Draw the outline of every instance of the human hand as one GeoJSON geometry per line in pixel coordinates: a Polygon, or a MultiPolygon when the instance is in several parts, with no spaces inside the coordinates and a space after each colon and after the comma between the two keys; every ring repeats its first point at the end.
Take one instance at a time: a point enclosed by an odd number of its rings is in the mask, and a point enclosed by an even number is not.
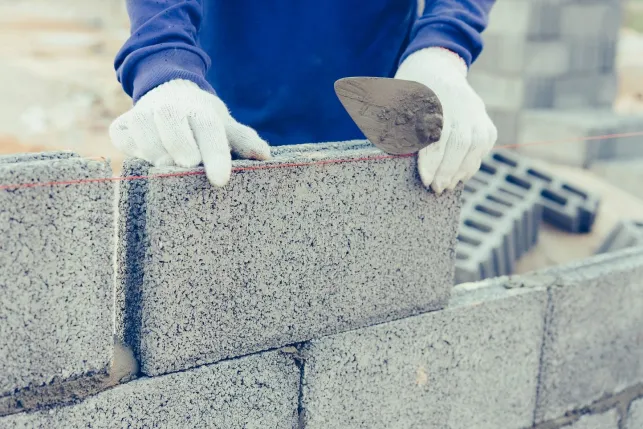
{"type": "Polygon", "coordinates": [[[112,142],[120,150],[129,156],[141,158],[157,166],[176,165],[182,167],[191,168],[203,163],[208,179],[216,186],[223,186],[228,182],[231,172],[231,151],[243,158],[265,160],[270,158],[270,147],[253,129],[239,123],[233,119],[224,103],[216,96],[199,88],[195,83],[185,80],[173,80],[155,88],[142,97],[133,108],[116,119],[111,125],[109,131],[112,142]]]}
{"type": "Polygon", "coordinates": [[[419,82],[434,91],[442,105],[444,122],[440,140],[421,150],[418,155],[418,168],[422,182],[427,187],[431,187],[438,195],[446,189],[453,190],[459,182],[468,180],[479,170],[483,157],[491,150],[497,139],[497,130],[488,115],[483,101],[470,86],[467,80],[467,67],[463,60],[456,54],[442,48],[426,48],[413,53],[404,60],[396,73],[395,78],[419,82]]]}

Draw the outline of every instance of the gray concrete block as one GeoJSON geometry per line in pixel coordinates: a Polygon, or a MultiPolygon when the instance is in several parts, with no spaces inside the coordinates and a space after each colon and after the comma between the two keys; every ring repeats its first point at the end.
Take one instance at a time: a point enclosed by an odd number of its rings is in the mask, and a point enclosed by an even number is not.
{"type": "Polygon", "coordinates": [[[618,422],[619,418],[617,411],[613,409],[606,413],[594,415],[585,415],[568,427],[568,429],[618,429],[619,427],[618,422]]]}
{"type": "Polygon", "coordinates": [[[612,107],[616,94],[616,81],[614,75],[604,75],[593,72],[588,74],[580,74],[557,78],[554,86],[552,106],[556,109],[585,109],[589,107],[602,108],[612,107]]]}
{"type": "Polygon", "coordinates": [[[469,82],[484,101],[487,108],[491,110],[512,111],[517,111],[523,108],[548,108],[553,106],[555,79],[550,77],[518,76],[504,75],[482,71],[472,71],[468,77],[469,82]]]}
{"type": "Polygon", "coordinates": [[[359,330],[311,341],[303,350],[303,422],[307,429],[359,428],[378,429],[445,427],[487,429],[527,427],[531,425],[535,402],[538,367],[546,300],[546,291],[533,289],[504,289],[505,278],[487,282],[461,285],[454,288],[454,298],[447,309],[359,330]]]}
{"type": "Polygon", "coordinates": [[[516,149],[522,154],[552,162],[582,167],[588,167],[599,160],[643,158],[643,137],[639,135],[627,136],[627,133],[637,133],[643,131],[643,117],[631,115],[620,115],[608,109],[587,109],[557,110],[536,109],[524,111],[521,118],[521,124],[518,141],[525,145],[516,149]],[[529,144],[536,142],[550,143],[552,144],[529,144]]]}
{"type": "MultiPolygon", "coordinates": [[[[0,397],[26,388],[33,388],[106,371],[111,357],[113,328],[112,318],[114,189],[112,181],[86,184],[51,185],[25,188],[0,189],[0,285],[0,397]]],[[[75,158],[34,161],[29,155],[28,162],[0,163],[0,186],[104,178],[111,177],[111,170],[106,163],[75,158]]]]}
{"type": "MultiPolygon", "coordinates": [[[[132,235],[133,258],[140,258],[143,270],[123,279],[120,302],[138,302],[130,318],[135,321],[127,340],[137,351],[144,374],[155,375],[306,340],[316,336],[338,332],[441,308],[448,298],[453,282],[456,237],[460,206],[460,189],[438,196],[421,186],[414,157],[390,157],[373,148],[346,150],[327,149],[299,151],[295,148],[264,163],[237,161],[229,186],[215,190],[202,175],[148,179],[146,195],[136,197],[146,205],[135,209],[146,219],[127,220],[145,228],[145,237],[132,235]]],[[[179,169],[149,169],[151,175],[179,169]]]]}
{"type": "Polygon", "coordinates": [[[550,298],[543,349],[536,420],[540,422],[557,418],[574,409],[579,409],[608,395],[616,393],[643,381],[643,345],[640,328],[643,323],[643,248],[636,248],[598,256],[559,268],[554,268],[541,273],[556,279],[555,283],[549,290],[550,298]]]}
{"type": "Polygon", "coordinates": [[[485,35],[498,35],[506,37],[537,39],[552,39],[560,34],[560,19],[561,7],[557,2],[538,1],[540,2],[520,1],[502,1],[496,3],[491,12],[488,26],[485,31],[485,35]]]}
{"type": "Polygon", "coordinates": [[[292,359],[279,352],[271,352],[159,377],[140,379],[114,388],[89,398],[78,404],[30,414],[22,414],[0,418],[0,428],[13,429],[43,428],[52,429],[99,428],[110,429],[116,427],[143,428],[170,428],[279,429],[296,427],[300,372],[292,359]]]}
{"type": "Polygon", "coordinates": [[[618,39],[618,32],[620,28],[621,20],[621,8],[619,2],[598,2],[594,3],[574,3],[563,5],[560,11],[560,34],[562,38],[594,37],[599,34],[606,38],[613,40],[618,39]]]}
{"type": "Polygon", "coordinates": [[[625,429],[636,429],[643,428],[643,399],[639,399],[631,403],[629,408],[625,426],[625,429]]]}
{"type": "MultiPolygon", "coordinates": [[[[574,58],[575,53],[570,51],[570,46],[559,40],[530,40],[518,37],[511,37],[504,34],[492,34],[488,35],[484,34],[484,49],[472,67],[474,73],[479,70],[493,73],[510,74],[519,74],[523,76],[560,76],[566,74],[570,71],[570,58],[574,58]]],[[[598,64],[598,50],[596,63],[598,64]]]]}
{"type": "Polygon", "coordinates": [[[0,164],[5,164],[21,162],[40,161],[44,160],[57,159],[62,159],[77,158],[80,156],[74,152],[68,151],[51,151],[53,152],[31,153],[24,153],[16,154],[0,155],[0,164]]]}
{"type": "Polygon", "coordinates": [[[643,246],[643,217],[641,221],[627,220],[622,220],[613,228],[599,248],[596,253],[598,254],[612,252],[630,247],[643,246]]]}

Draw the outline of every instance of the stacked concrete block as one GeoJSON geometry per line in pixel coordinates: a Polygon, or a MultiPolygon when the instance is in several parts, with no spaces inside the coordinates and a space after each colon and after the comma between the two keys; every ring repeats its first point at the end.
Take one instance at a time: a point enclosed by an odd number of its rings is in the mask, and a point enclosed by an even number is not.
{"type": "Polygon", "coordinates": [[[541,219],[565,231],[582,234],[591,230],[598,210],[599,199],[589,191],[575,187],[543,171],[527,159],[512,151],[496,150],[483,161],[480,171],[465,185],[456,259],[455,284],[480,280],[486,278],[512,274],[517,260],[537,243],[541,219]]]}
{"type": "Polygon", "coordinates": [[[484,50],[472,67],[469,77],[472,85],[485,101],[490,115],[499,130],[498,144],[503,145],[526,143],[520,132],[523,113],[535,109],[557,110],[609,108],[613,103],[617,89],[617,78],[614,67],[619,29],[621,20],[621,5],[619,1],[589,2],[578,0],[552,0],[535,2],[526,0],[504,0],[495,4],[491,11],[489,25],[483,34],[484,50]]]}
{"type": "Polygon", "coordinates": [[[643,156],[643,136],[636,134],[643,132],[643,117],[616,114],[607,109],[577,109],[565,111],[540,109],[525,111],[519,121],[519,136],[518,141],[526,145],[518,147],[518,151],[524,155],[558,163],[587,168],[598,162],[624,160],[643,156]]]}
{"type": "Polygon", "coordinates": [[[539,276],[548,275],[554,280],[549,290],[549,301],[542,354],[537,406],[535,415],[537,422],[548,421],[559,417],[572,410],[578,410],[601,399],[643,382],[643,337],[641,331],[643,321],[643,248],[634,248],[598,257],[564,267],[548,270],[539,276]]]}
{"type": "Polygon", "coordinates": [[[500,279],[490,283],[457,286],[454,291],[454,298],[445,310],[311,341],[301,352],[303,363],[302,427],[309,429],[360,428],[379,429],[421,427],[477,428],[481,429],[522,428],[531,426],[535,402],[539,356],[546,303],[545,289],[506,290],[500,279]]]}
{"type": "Polygon", "coordinates": [[[643,428],[643,399],[640,399],[633,402],[630,406],[625,426],[625,429],[632,429],[643,428]]]}
{"type": "MultiPolygon", "coordinates": [[[[442,308],[447,300],[453,283],[453,265],[460,207],[460,189],[438,196],[423,187],[417,173],[415,157],[386,157],[370,145],[349,143],[279,150],[270,162],[235,161],[231,182],[224,188],[213,188],[202,173],[176,177],[153,177],[159,174],[186,172],[171,168],[149,168],[150,179],[139,181],[136,189],[128,188],[122,198],[141,203],[121,214],[132,226],[120,238],[119,260],[140,261],[121,270],[117,301],[133,314],[119,319],[134,321],[124,335],[140,357],[142,373],[153,375],[179,370],[330,334],[442,308]]],[[[121,233],[129,227],[121,224],[121,233]]]]}
{"type": "Polygon", "coordinates": [[[597,254],[611,252],[630,247],[643,246],[643,221],[626,220],[622,220],[613,228],[597,251],[597,254]]]}
{"type": "Polygon", "coordinates": [[[63,391],[68,383],[83,387],[82,380],[106,377],[112,352],[113,250],[114,191],[112,182],[99,182],[112,174],[107,163],[82,159],[71,153],[53,153],[0,157],[0,345],[0,415],[18,411],[28,404],[38,404],[40,389],[63,391]],[[77,183],[87,179],[92,183],[77,183]]]}
{"type": "Polygon", "coordinates": [[[147,428],[198,428],[237,429],[291,428],[296,427],[297,419],[300,372],[293,359],[277,351],[154,378],[143,378],[108,390],[74,405],[28,414],[24,413],[0,419],[0,429],[33,429],[37,428],[58,429],[94,428],[110,429],[116,427],[147,428]]]}

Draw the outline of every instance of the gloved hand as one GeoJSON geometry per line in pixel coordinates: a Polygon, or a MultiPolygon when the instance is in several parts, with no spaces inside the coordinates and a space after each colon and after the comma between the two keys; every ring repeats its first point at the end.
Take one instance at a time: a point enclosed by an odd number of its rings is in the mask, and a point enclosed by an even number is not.
{"type": "Polygon", "coordinates": [[[114,145],[128,156],[141,158],[157,166],[176,165],[182,167],[191,168],[203,163],[208,178],[213,185],[222,186],[228,182],[231,172],[231,150],[243,158],[265,160],[270,157],[270,147],[253,129],[239,123],[233,119],[224,103],[216,96],[200,89],[195,83],[185,80],[173,80],[155,88],[142,97],[132,109],[119,117],[111,124],[109,132],[114,145]]]}
{"type": "Polygon", "coordinates": [[[423,184],[427,187],[431,186],[434,191],[439,194],[446,189],[452,190],[461,181],[469,179],[479,170],[482,158],[491,150],[497,139],[497,130],[487,114],[484,103],[467,82],[467,68],[465,62],[456,54],[442,48],[427,48],[415,52],[408,56],[400,66],[396,74],[396,78],[419,82],[434,91],[442,104],[444,121],[440,140],[419,152],[418,157],[418,168],[423,184]]]}

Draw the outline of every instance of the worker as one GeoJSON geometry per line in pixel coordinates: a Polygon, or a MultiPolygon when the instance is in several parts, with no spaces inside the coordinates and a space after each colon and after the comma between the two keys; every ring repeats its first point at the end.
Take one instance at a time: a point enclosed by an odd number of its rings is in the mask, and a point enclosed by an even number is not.
{"type": "Polygon", "coordinates": [[[334,93],[334,82],[340,78],[354,76],[391,77],[419,82],[434,91],[442,104],[444,123],[441,139],[418,153],[418,169],[423,184],[440,193],[471,177],[480,167],[483,156],[488,153],[496,141],[497,133],[483,102],[467,82],[468,68],[482,50],[481,33],[486,27],[490,10],[495,0],[428,0],[421,14],[415,0],[126,0],[132,33],[114,60],[117,76],[124,89],[133,99],[134,107],[115,120],[109,129],[112,142],[126,155],[141,158],[157,166],[195,167],[203,163],[208,179],[216,186],[226,185],[231,173],[231,151],[241,158],[265,160],[270,157],[270,145],[278,145],[350,140],[364,138],[334,93]]]}

